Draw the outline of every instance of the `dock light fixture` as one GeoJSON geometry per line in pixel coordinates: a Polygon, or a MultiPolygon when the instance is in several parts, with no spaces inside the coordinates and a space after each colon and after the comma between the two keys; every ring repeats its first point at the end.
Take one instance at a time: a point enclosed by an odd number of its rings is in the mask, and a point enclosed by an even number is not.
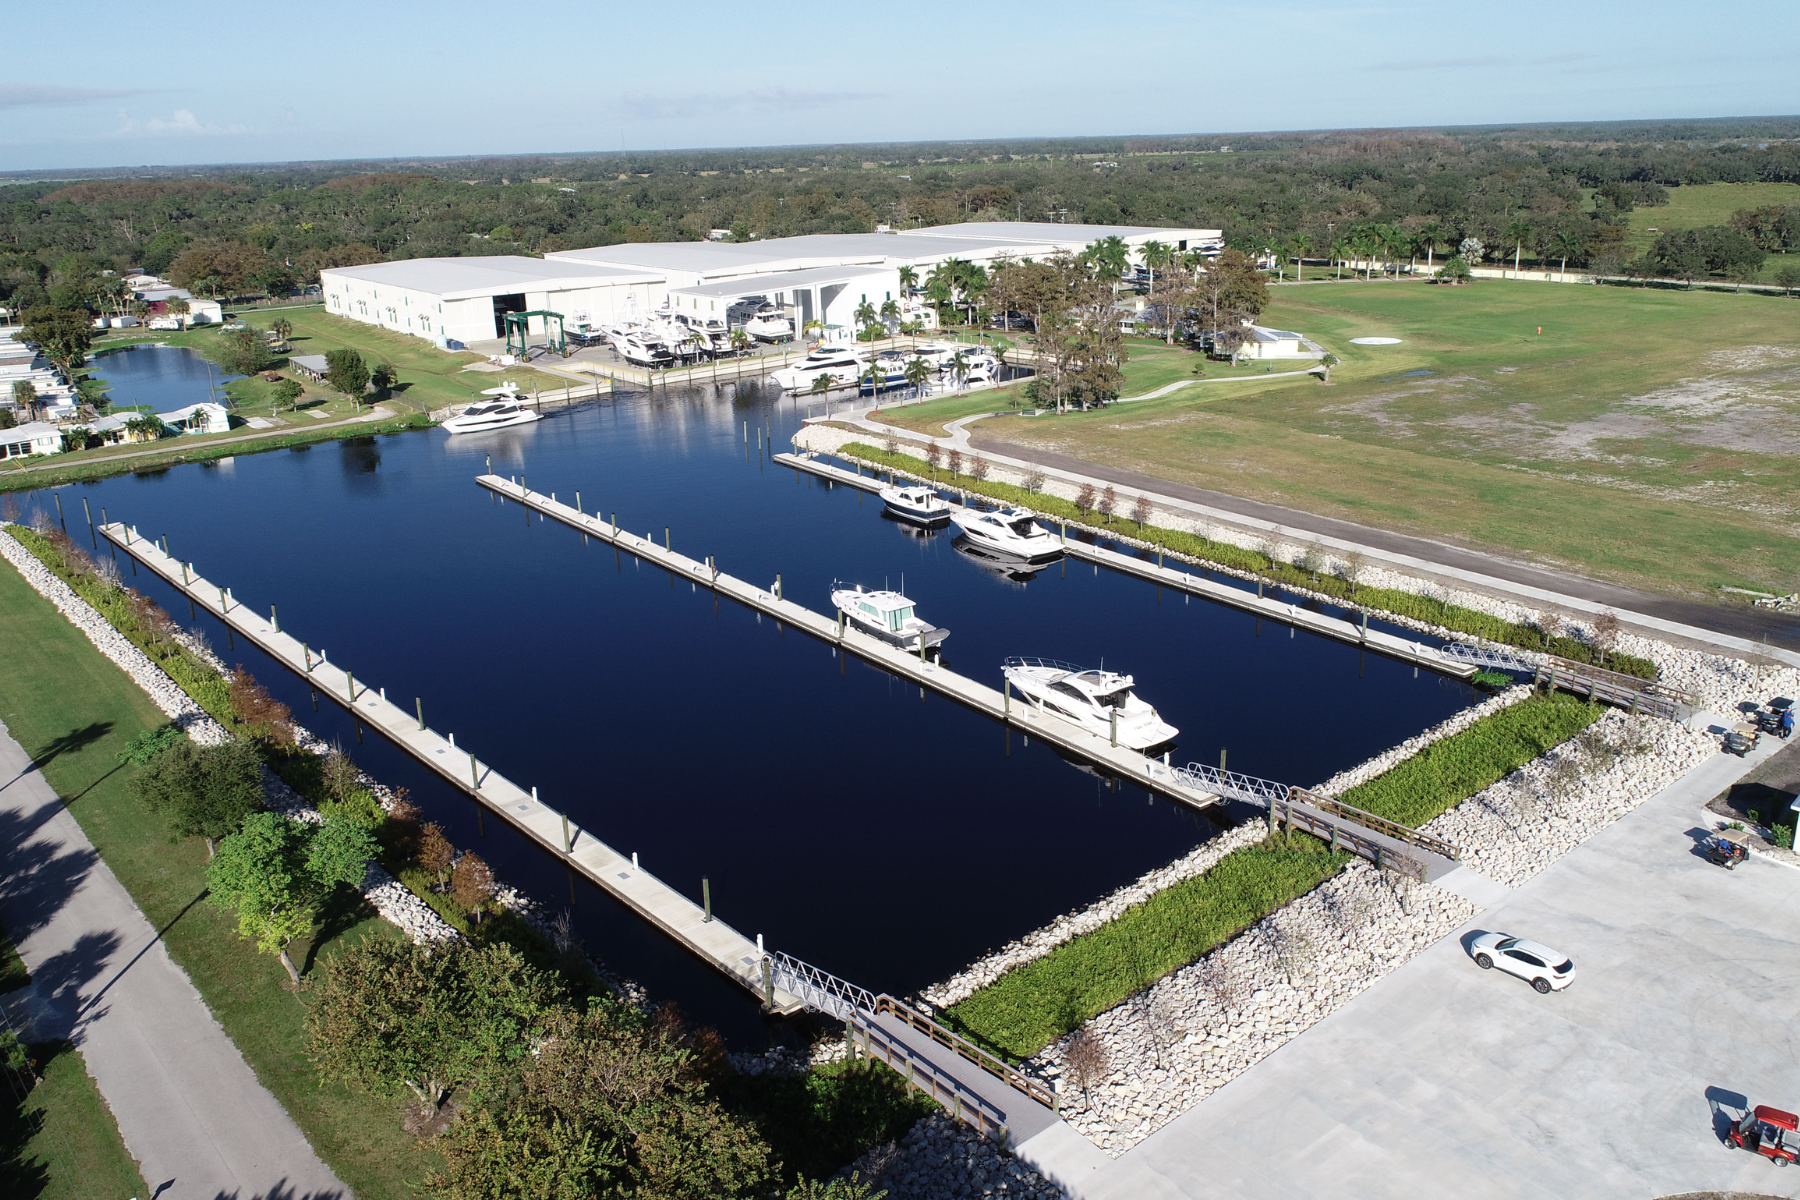
{"type": "Polygon", "coordinates": [[[703,876],[702,882],[703,900],[703,923],[710,923],[712,919],[712,910],[710,892],[710,878],[703,876]]]}
{"type": "Polygon", "coordinates": [[[632,854],[632,866],[634,870],[639,869],[639,860],[638,853],[634,851],[632,854]]]}
{"type": "Polygon", "coordinates": [[[474,790],[479,791],[480,787],[480,781],[476,757],[473,752],[470,752],[469,759],[471,770],[472,786],[474,790]]]}
{"type": "Polygon", "coordinates": [[[426,727],[423,717],[422,706],[422,698],[416,697],[416,703],[418,723],[418,730],[423,731],[426,727]]]}
{"type": "MultiPolygon", "coordinates": [[[[279,633],[280,631],[276,606],[271,603],[271,611],[270,622],[273,632],[279,633]]],[[[321,652],[321,659],[323,659],[323,652],[321,652]]]]}

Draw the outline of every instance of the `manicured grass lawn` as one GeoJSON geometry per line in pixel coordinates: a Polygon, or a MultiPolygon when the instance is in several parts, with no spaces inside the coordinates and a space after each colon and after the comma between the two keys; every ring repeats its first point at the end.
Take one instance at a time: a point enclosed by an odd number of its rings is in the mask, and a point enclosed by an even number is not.
{"type": "Polygon", "coordinates": [[[13,1200],[124,1200],[128,1197],[149,1197],[149,1191],[121,1139],[113,1115],[93,1083],[79,1052],[68,1041],[36,1044],[29,1049],[42,1078],[21,1101],[5,1083],[0,1083],[0,1193],[13,1200]]]}
{"type": "Polygon", "coordinates": [[[1341,358],[1328,386],[1308,378],[1181,389],[1167,397],[1090,413],[1006,423],[1006,438],[1192,484],[1383,527],[1492,547],[1648,588],[1712,597],[1721,584],[1788,592],[1800,570],[1800,544],[1788,532],[1800,508],[1800,436],[1787,432],[1784,407],[1800,396],[1791,372],[1800,352],[1800,306],[1778,296],[1485,281],[1461,288],[1385,283],[1277,289],[1264,322],[1304,332],[1341,358]],[[1400,337],[1398,346],[1356,347],[1348,339],[1366,334],[1400,337]],[[1726,402],[1749,394],[1757,407],[1726,402]]]}
{"type": "MultiPolygon", "coordinates": [[[[37,595],[10,566],[0,565],[0,661],[6,664],[0,714],[16,739],[37,757],[46,779],[67,801],[81,826],[154,926],[259,1077],[301,1127],[318,1153],[360,1197],[408,1197],[436,1156],[400,1129],[399,1103],[322,1084],[305,1058],[305,996],[287,991],[281,966],[238,937],[232,917],[203,900],[205,845],[193,839],[170,845],[165,829],[127,791],[130,767],[121,767],[115,756],[131,738],[164,720],[129,678],[98,653],[49,603],[37,595]]],[[[292,957],[306,969],[361,939],[400,936],[353,896],[328,916],[311,945],[296,945],[292,957]]]]}

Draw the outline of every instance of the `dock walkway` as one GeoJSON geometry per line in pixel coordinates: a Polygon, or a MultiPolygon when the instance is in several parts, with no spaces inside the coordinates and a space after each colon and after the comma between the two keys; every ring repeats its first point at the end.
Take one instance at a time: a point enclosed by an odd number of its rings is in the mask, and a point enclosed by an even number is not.
{"type": "Polygon", "coordinates": [[[501,496],[639,558],[649,564],[741,604],[892,673],[1109,770],[1119,776],[1197,809],[1220,802],[1218,796],[1188,786],[1173,768],[1051,714],[1038,711],[1022,699],[1016,704],[1005,694],[782,597],[773,587],[762,588],[721,572],[712,556],[698,561],[657,543],[652,535],[640,536],[499,476],[483,475],[476,482],[501,496]]]}
{"type": "MultiPolygon", "coordinates": [[[[1158,554],[1156,562],[1069,537],[1064,524],[1061,537],[1066,554],[1174,590],[1248,611],[1256,616],[1361,647],[1453,677],[1469,679],[1478,667],[1443,656],[1436,648],[1339,617],[1334,617],[1162,564],[1164,555],[1158,554]]],[[[773,455],[773,462],[872,493],[886,486],[876,477],[861,475],[803,455],[780,453],[773,455]]],[[[1045,517],[1040,519],[1047,527],[1054,519],[1045,517]]]]}
{"type": "Polygon", "coordinates": [[[579,826],[484,763],[471,751],[425,725],[420,711],[408,711],[386,699],[384,691],[355,678],[351,671],[312,653],[306,644],[280,629],[275,607],[266,618],[236,601],[229,589],[197,574],[191,564],[175,560],[160,546],[120,522],[98,526],[98,532],[179,591],[349,711],[354,716],[565,861],[573,871],[580,873],[717,969],[765,1000],[773,1010],[791,1014],[805,1007],[798,998],[780,988],[765,988],[764,955],[760,945],[717,918],[709,919],[701,907],[579,826]]]}

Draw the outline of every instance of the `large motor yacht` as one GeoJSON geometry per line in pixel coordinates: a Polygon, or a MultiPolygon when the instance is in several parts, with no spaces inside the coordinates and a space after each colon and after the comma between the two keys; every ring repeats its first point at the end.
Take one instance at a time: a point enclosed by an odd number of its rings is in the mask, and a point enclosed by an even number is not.
{"type": "Polygon", "coordinates": [[[854,386],[866,367],[867,351],[848,345],[828,346],[821,344],[808,353],[800,362],[773,372],[770,378],[779,386],[788,391],[810,391],[819,377],[829,377],[833,387],[854,386]]]}
{"type": "Polygon", "coordinates": [[[1053,561],[1062,555],[1063,549],[1058,539],[1043,530],[1036,524],[1032,514],[1022,509],[991,511],[966,508],[953,511],[951,520],[968,540],[984,549],[1032,563],[1053,561]]]}
{"type": "Polygon", "coordinates": [[[792,338],[794,330],[793,322],[777,306],[765,303],[744,321],[743,328],[748,335],[759,340],[776,342],[792,338]]]}
{"type": "Polygon", "coordinates": [[[441,426],[451,434],[479,432],[534,422],[540,419],[540,414],[524,405],[519,399],[517,383],[508,383],[485,391],[481,395],[494,398],[469,405],[460,413],[445,420],[441,426]]]}
{"type": "Polygon", "coordinates": [[[952,506],[931,487],[923,484],[900,484],[881,489],[878,494],[884,502],[887,511],[914,523],[934,527],[946,524],[951,520],[952,506]]]}
{"type": "Polygon", "coordinates": [[[834,605],[847,621],[862,631],[913,652],[935,650],[949,635],[949,631],[931,625],[918,617],[912,601],[899,592],[890,590],[867,591],[859,584],[852,587],[835,587],[831,594],[834,605]]]}
{"type": "Polygon", "coordinates": [[[1133,694],[1133,677],[1103,670],[1091,670],[1054,660],[1013,656],[1005,661],[1002,672],[1010,685],[1035,707],[1071,721],[1092,732],[1128,749],[1143,751],[1171,742],[1179,731],[1161,719],[1154,708],[1133,694]]]}

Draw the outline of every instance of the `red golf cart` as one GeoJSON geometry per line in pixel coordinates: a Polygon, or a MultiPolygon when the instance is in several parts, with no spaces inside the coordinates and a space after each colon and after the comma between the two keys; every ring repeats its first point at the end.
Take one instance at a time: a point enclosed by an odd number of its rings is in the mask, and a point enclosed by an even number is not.
{"type": "Polygon", "coordinates": [[[1800,1120],[1796,1114],[1765,1106],[1758,1106],[1733,1127],[1727,1136],[1728,1144],[1753,1151],[1771,1159],[1775,1165],[1782,1166],[1800,1159],[1800,1120]]]}

